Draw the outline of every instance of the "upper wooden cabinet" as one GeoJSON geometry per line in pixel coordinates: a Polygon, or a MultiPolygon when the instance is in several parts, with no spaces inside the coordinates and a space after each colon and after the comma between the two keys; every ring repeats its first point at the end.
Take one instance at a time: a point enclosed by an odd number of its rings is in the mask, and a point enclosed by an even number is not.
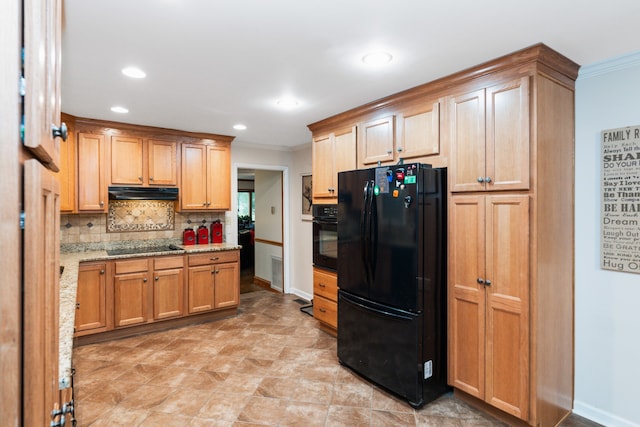
{"type": "Polygon", "coordinates": [[[76,181],[77,146],[75,133],[71,127],[69,130],[67,141],[60,141],[60,170],[58,174],[58,178],[60,183],[60,210],[64,213],[72,213],[77,212],[76,181]]]}
{"type": "Polygon", "coordinates": [[[440,101],[438,100],[432,102],[428,101],[424,102],[419,105],[405,108],[396,117],[397,126],[396,139],[396,157],[407,160],[440,154],[440,101]]]}
{"type": "Polygon", "coordinates": [[[77,133],[77,149],[78,159],[77,169],[78,173],[77,177],[78,187],[78,211],[106,211],[108,203],[107,196],[107,190],[105,169],[106,165],[105,158],[105,136],[100,134],[77,133]]]}
{"type": "Polygon", "coordinates": [[[177,142],[154,139],[149,139],[146,146],[147,152],[146,158],[148,163],[148,183],[151,187],[155,185],[162,186],[177,186],[178,182],[177,175],[178,164],[177,159],[177,142]]]}
{"type": "Polygon", "coordinates": [[[177,143],[175,142],[117,135],[111,137],[110,178],[110,185],[147,186],[177,186],[177,143]]]}
{"type": "Polygon", "coordinates": [[[233,137],[221,135],[188,132],[75,117],[63,113],[64,120],[69,123],[69,140],[61,144],[62,150],[60,181],[62,188],[62,211],[70,213],[93,212],[105,212],[108,208],[107,190],[110,185],[116,186],[175,187],[181,184],[179,194],[182,210],[228,210],[231,206],[231,182],[230,145],[233,137]],[[180,168],[184,163],[186,169],[180,168]]]}
{"type": "Polygon", "coordinates": [[[358,151],[360,160],[359,163],[365,167],[375,166],[378,162],[385,163],[394,161],[395,141],[395,117],[392,115],[385,117],[360,123],[358,129],[358,151]]]}
{"type": "Polygon", "coordinates": [[[143,172],[143,143],[142,138],[139,138],[118,135],[110,137],[110,185],[144,185],[143,172]]]}
{"type": "Polygon", "coordinates": [[[529,76],[485,88],[448,97],[448,135],[451,152],[451,163],[450,174],[451,191],[528,190],[529,186],[530,169],[529,76]]]}
{"type": "Polygon", "coordinates": [[[313,175],[314,180],[313,191],[313,198],[318,200],[319,203],[331,203],[331,199],[337,199],[337,174],[342,171],[351,170],[356,168],[356,127],[348,127],[343,129],[314,138],[312,143],[313,175]]]}
{"type": "Polygon", "coordinates": [[[229,210],[231,205],[230,192],[230,144],[216,142],[212,144],[203,143],[197,144],[181,144],[182,162],[180,205],[182,210],[229,210]]]}

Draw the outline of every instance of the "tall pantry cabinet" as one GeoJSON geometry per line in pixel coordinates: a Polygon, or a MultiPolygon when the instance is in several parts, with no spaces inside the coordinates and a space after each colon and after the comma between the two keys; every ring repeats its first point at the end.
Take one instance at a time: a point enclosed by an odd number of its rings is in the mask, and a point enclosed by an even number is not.
{"type": "Polygon", "coordinates": [[[448,332],[449,350],[449,383],[457,389],[459,395],[476,403],[483,402],[516,418],[505,418],[514,425],[519,419],[535,426],[553,426],[571,411],[573,399],[573,219],[574,82],[578,66],[543,46],[514,58],[523,63],[459,85],[447,99],[447,124],[443,134],[450,148],[448,332]]]}
{"type": "Polygon", "coordinates": [[[493,414],[512,425],[554,426],[571,412],[573,404],[573,277],[574,123],[574,88],[579,66],[548,47],[538,44],[425,84],[391,95],[309,125],[314,137],[313,174],[329,174],[321,149],[329,129],[356,127],[356,151],[359,169],[399,163],[400,158],[448,168],[448,307],[448,381],[458,397],[493,414]]]}

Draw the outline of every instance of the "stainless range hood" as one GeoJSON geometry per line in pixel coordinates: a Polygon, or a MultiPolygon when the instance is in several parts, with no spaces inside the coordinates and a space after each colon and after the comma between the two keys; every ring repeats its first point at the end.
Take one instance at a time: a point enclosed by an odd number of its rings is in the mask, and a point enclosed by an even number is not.
{"type": "Polygon", "coordinates": [[[178,196],[178,188],[160,188],[138,187],[109,187],[108,190],[109,200],[177,200],[178,196]]]}

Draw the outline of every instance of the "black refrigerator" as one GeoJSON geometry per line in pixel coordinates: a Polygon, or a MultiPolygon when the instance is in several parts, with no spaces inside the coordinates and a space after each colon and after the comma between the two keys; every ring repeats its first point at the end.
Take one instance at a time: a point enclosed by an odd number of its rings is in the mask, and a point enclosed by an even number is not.
{"type": "Polygon", "coordinates": [[[342,172],[338,176],[338,327],[337,350],[340,363],[374,383],[406,400],[410,405],[417,408],[433,400],[448,390],[446,374],[446,306],[446,169],[436,169],[424,164],[415,163],[342,172]]]}

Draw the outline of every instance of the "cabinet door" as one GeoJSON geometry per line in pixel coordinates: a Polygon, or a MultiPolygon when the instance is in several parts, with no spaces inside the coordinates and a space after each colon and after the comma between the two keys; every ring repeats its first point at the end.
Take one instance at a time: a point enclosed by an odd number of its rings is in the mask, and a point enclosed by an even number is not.
{"type": "Polygon", "coordinates": [[[426,156],[439,154],[440,150],[440,106],[439,102],[434,102],[415,107],[407,110],[398,116],[398,131],[399,135],[397,145],[398,158],[409,159],[426,156]]]}
{"type": "Polygon", "coordinates": [[[60,126],[60,117],[61,39],[61,0],[24,0],[23,10],[24,24],[24,76],[26,83],[26,90],[24,98],[24,146],[30,150],[46,167],[54,171],[59,171],[60,152],[59,140],[52,138],[52,125],[60,126]]]}
{"type": "Polygon", "coordinates": [[[334,134],[323,136],[314,139],[312,143],[313,179],[313,198],[327,198],[336,197],[334,182],[334,134]]]}
{"type": "Polygon", "coordinates": [[[103,135],[95,134],[79,133],[77,141],[78,159],[78,211],[105,211],[106,207],[106,192],[104,152],[105,140],[103,135]]]}
{"type": "Polygon", "coordinates": [[[148,276],[147,272],[118,275],[114,276],[114,308],[115,326],[120,327],[146,323],[148,320],[148,302],[147,298],[148,276]]]}
{"type": "Polygon", "coordinates": [[[339,172],[357,169],[356,128],[355,126],[339,131],[335,132],[333,163],[334,164],[333,179],[335,190],[332,197],[337,197],[337,175],[339,172]]]}
{"type": "Polygon", "coordinates": [[[359,140],[358,149],[361,153],[360,157],[362,165],[367,165],[376,164],[378,161],[383,162],[392,162],[394,158],[394,116],[391,116],[363,123],[359,126],[358,137],[359,140]]]}
{"type": "Polygon", "coordinates": [[[150,139],[147,144],[148,152],[148,184],[162,186],[177,186],[177,147],[175,142],[167,141],[163,141],[150,139]]]}
{"type": "Polygon", "coordinates": [[[66,141],[60,140],[60,171],[58,175],[60,183],[61,202],[60,211],[67,213],[76,213],[76,207],[76,139],[74,133],[70,130],[66,141]]]}
{"type": "Polygon", "coordinates": [[[485,309],[485,293],[483,284],[477,282],[485,276],[484,217],[485,213],[483,196],[454,196],[451,200],[450,208],[449,247],[449,269],[450,273],[449,288],[449,383],[455,387],[481,399],[484,399],[485,309]]]}
{"type": "Polygon", "coordinates": [[[529,189],[530,164],[529,109],[529,76],[503,84],[491,87],[486,90],[486,175],[492,180],[486,183],[486,190],[506,190],[529,189]]]}
{"type": "Polygon", "coordinates": [[[75,333],[102,328],[106,328],[106,263],[82,265],[79,266],[77,289],[75,320],[75,333]]]}
{"type": "Polygon", "coordinates": [[[529,199],[527,195],[499,196],[487,196],[486,207],[486,277],[487,283],[485,287],[486,296],[486,401],[495,407],[522,419],[528,419],[529,359],[529,199]]]}
{"type": "Polygon", "coordinates": [[[138,138],[122,136],[112,136],[110,145],[111,155],[110,181],[112,185],[143,185],[143,144],[142,139],[138,138]]]}
{"type": "Polygon", "coordinates": [[[233,263],[214,265],[215,275],[214,304],[215,308],[223,308],[233,306],[237,306],[239,303],[239,267],[237,262],[233,263]]]}
{"type": "Polygon", "coordinates": [[[57,177],[35,159],[31,159],[24,162],[24,208],[26,215],[25,220],[23,256],[23,340],[22,344],[23,366],[23,426],[38,426],[49,425],[51,418],[49,414],[57,407],[59,379],[58,371],[59,361],[59,234],[60,227],[59,214],[59,191],[57,177]]]}
{"type": "Polygon", "coordinates": [[[180,192],[181,208],[187,210],[191,209],[200,210],[207,208],[207,150],[205,145],[191,144],[182,144],[181,169],[181,185],[180,192]]]}
{"type": "Polygon", "coordinates": [[[184,314],[184,272],[183,268],[175,268],[177,269],[160,270],[154,272],[153,294],[153,316],[154,320],[158,320],[167,318],[178,317],[184,314]]]}
{"type": "Polygon", "coordinates": [[[484,180],[486,176],[485,167],[485,91],[483,89],[474,92],[448,97],[448,113],[449,125],[448,130],[451,158],[449,171],[451,187],[451,191],[481,191],[485,189],[484,180]]]}
{"type": "Polygon", "coordinates": [[[229,210],[231,206],[230,191],[231,184],[230,179],[230,151],[228,146],[207,146],[207,189],[208,193],[207,204],[207,209],[222,210],[229,210]]]}
{"type": "Polygon", "coordinates": [[[215,271],[211,265],[189,267],[188,276],[188,310],[189,314],[212,310],[214,307],[214,277],[215,271]]]}

